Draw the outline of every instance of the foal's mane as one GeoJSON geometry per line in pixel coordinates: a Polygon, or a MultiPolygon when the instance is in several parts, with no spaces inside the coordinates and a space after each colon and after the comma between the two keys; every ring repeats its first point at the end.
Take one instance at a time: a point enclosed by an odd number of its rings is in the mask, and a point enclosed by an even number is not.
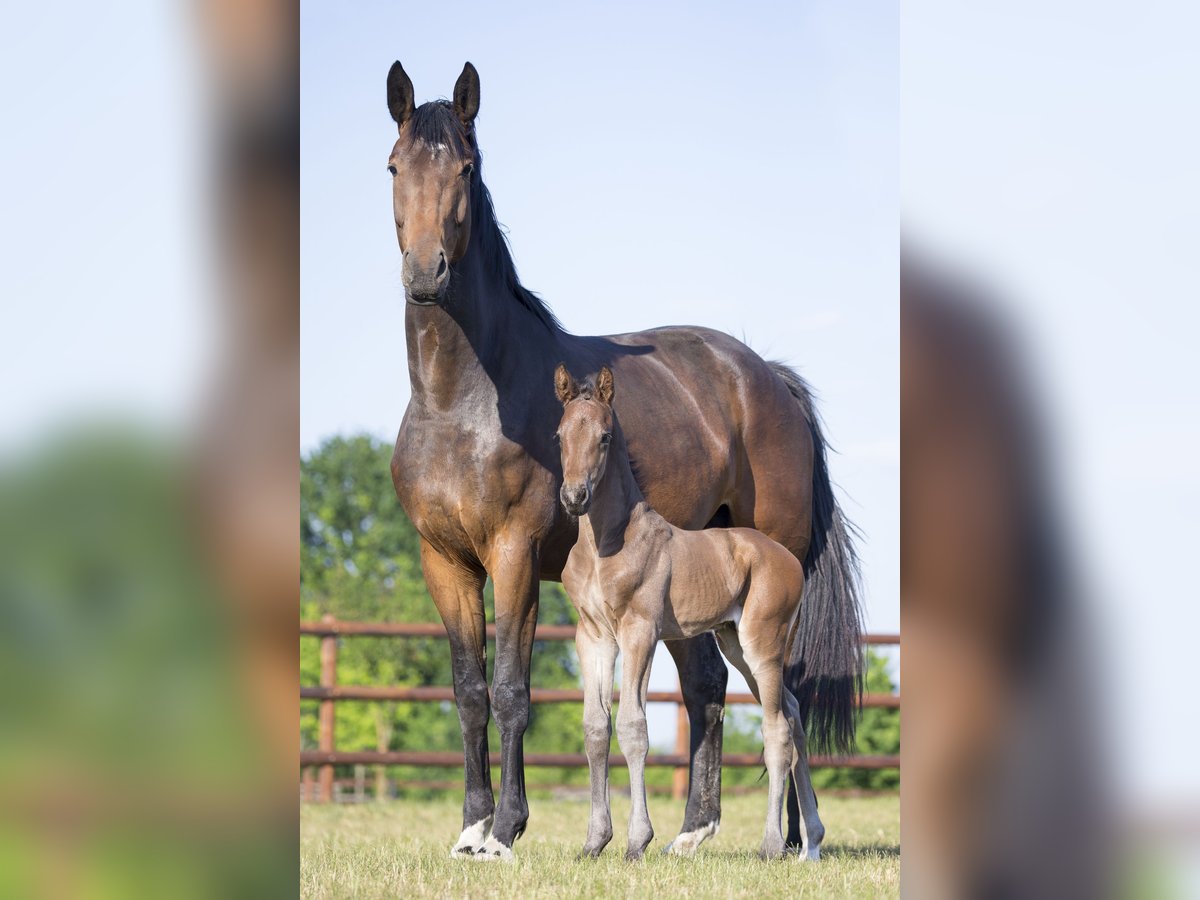
{"type": "Polygon", "coordinates": [[[472,243],[476,244],[485,271],[504,286],[519,303],[552,332],[564,330],[553,312],[536,294],[523,286],[519,279],[506,235],[496,217],[491,195],[482,179],[482,155],[474,138],[474,131],[467,134],[450,101],[438,100],[423,104],[413,111],[410,128],[411,139],[431,146],[442,145],[453,150],[464,162],[473,160],[475,164],[471,186],[472,243]]]}

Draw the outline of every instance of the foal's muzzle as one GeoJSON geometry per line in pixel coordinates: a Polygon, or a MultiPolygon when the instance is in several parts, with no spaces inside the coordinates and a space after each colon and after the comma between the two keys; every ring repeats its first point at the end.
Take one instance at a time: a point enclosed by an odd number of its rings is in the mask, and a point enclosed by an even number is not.
{"type": "Polygon", "coordinates": [[[576,485],[568,485],[564,484],[560,491],[560,499],[565,510],[572,515],[579,516],[586,514],[590,506],[591,496],[590,490],[586,484],[576,485]]]}

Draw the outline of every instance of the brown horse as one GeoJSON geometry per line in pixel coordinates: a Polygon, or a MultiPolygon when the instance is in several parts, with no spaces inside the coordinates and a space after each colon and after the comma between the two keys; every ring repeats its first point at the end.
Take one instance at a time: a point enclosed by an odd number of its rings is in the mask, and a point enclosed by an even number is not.
{"type": "MultiPolygon", "coordinates": [[[[464,824],[451,855],[506,859],[527,822],[522,743],[529,718],[529,674],[541,579],[558,580],[577,533],[576,521],[559,509],[560,461],[551,439],[561,409],[548,385],[560,359],[579,372],[609,366],[624,385],[618,407],[640,487],[657,511],[678,527],[754,526],[785,546],[805,565],[806,589],[793,667],[804,677],[799,699],[817,745],[849,745],[861,675],[860,620],[853,549],[829,484],[823,441],[807,387],[791,370],[765,361],[740,342],[720,332],[683,326],[608,337],[570,336],[541,301],[520,283],[482,178],[474,121],[480,105],[479,75],[468,62],[454,87],[453,100],[414,105],[413,84],[397,61],[387,75],[388,106],[400,133],[388,159],[406,299],[406,338],[412,393],[397,439],[391,470],[398,497],[422,538],[422,564],[428,587],[448,631],[465,758],[464,824]],[[495,590],[496,652],[492,690],[488,692],[483,587],[490,574],[495,590]],[[486,728],[493,712],[501,737],[502,778],[498,805],[492,793],[486,728]]],[[[712,635],[667,643],[677,665],[691,726],[691,780],[683,827],[670,849],[687,854],[716,830],[719,819],[721,726],[727,672],[712,635]]],[[[801,843],[795,790],[789,796],[789,842],[801,843]]]]}
{"type": "Polygon", "coordinates": [[[754,529],[738,528],[689,531],[675,528],[648,505],[634,478],[618,417],[613,408],[614,376],[605,366],[592,384],[579,386],[563,364],[555,373],[556,395],[565,408],[558,429],[563,477],[560,499],[567,512],[579,517],[579,536],[563,571],[563,582],[579,614],[576,642],[584,686],[584,732],[591,779],[592,808],[584,856],[598,856],[612,837],[608,776],[613,678],[618,650],[622,659],[622,690],[617,725],[618,739],[629,766],[632,805],[626,859],[640,859],[653,834],[646,801],[644,769],[648,746],[645,706],[652,657],[659,640],[683,640],[713,630],[726,658],[741,671],[763,710],[764,759],[769,778],[768,812],[760,854],[765,860],[781,856],[786,848],[780,824],[789,769],[801,803],[801,858],[817,860],[824,830],[818,816],[807,763],[805,735],[798,702],[784,676],[787,647],[799,612],[804,582],[803,565],[785,548],[754,529]]]}

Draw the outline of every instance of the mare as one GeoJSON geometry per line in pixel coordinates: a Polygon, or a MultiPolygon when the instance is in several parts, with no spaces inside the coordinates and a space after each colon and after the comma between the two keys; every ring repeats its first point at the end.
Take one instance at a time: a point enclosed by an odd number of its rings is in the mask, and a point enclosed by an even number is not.
{"type": "MultiPolygon", "coordinates": [[[[623,383],[618,408],[639,486],[658,513],[678,528],[753,526],[785,546],[805,566],[805,598],[791,665],[802,680],[798,698],[816,746],[849,746],[861,684],[861,632],[856,563],[850,532],[833,498],[821,430],[807,385],[787,367],[767,362],[733,337],[705,328],[675,327],[603,337],[573,336],[519,279],[484,181],[475,124],[480,105],[480,76],[467,62],[448,100],[415,105],[413,84],[398,61],[387,74],[387,100],[398,134],[387,160],[405,300],[405,330],[411,397],[399,430],[391,467],[397,496],[421,538],[421,562],[428,589],[448,632],[456,700],[463,738],[465,791],[463,827],[451,856],[510,860],[513,843],[528,825],[522,740],[530,718],[530,672],[541,580],[558,580],[577,535],[577,521],[559,508],[560,459],[551,437],[562,412],[550,387],[557,362],[592,373],[607,365],[623,383]],[[494,585],[495,654],[492,684],[488,689],[483,589],[489,575],[494,585]],[[487,729],[493,715],[500,735],[501,778],[498,802],[492,790],[487,729]]],[[[719,825],[721,732],[727,671],[712,634],[667,643],[677,666],[691,730],[689,794],[681,830],[670,852],[691,854],[719,825]]],[[[795,787],[788,799],[790,843],[801,843],[795,787]]],[[[578,201],[572,214],[586,215],[586,202],[578,201]]]]}

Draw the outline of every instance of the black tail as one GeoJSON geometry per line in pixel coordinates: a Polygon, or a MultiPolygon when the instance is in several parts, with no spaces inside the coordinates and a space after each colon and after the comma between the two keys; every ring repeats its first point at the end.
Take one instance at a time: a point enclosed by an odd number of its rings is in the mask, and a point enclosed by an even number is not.
{"type": "Polygon", "coordinates": [[[810,428],[814,447],[811,541],[804,563],[805,583],[799,619],[790,639],[784,683],[799,701],[810,751],[849,753],[853,747],[858,708],[862,698],[864,665],[859,563],[853,544],[857,531],[844,517],[835,499],[827,466],[827,449],[809,385],[789,367],[777,362],[770,364],[798,402],[810,428]]]}

